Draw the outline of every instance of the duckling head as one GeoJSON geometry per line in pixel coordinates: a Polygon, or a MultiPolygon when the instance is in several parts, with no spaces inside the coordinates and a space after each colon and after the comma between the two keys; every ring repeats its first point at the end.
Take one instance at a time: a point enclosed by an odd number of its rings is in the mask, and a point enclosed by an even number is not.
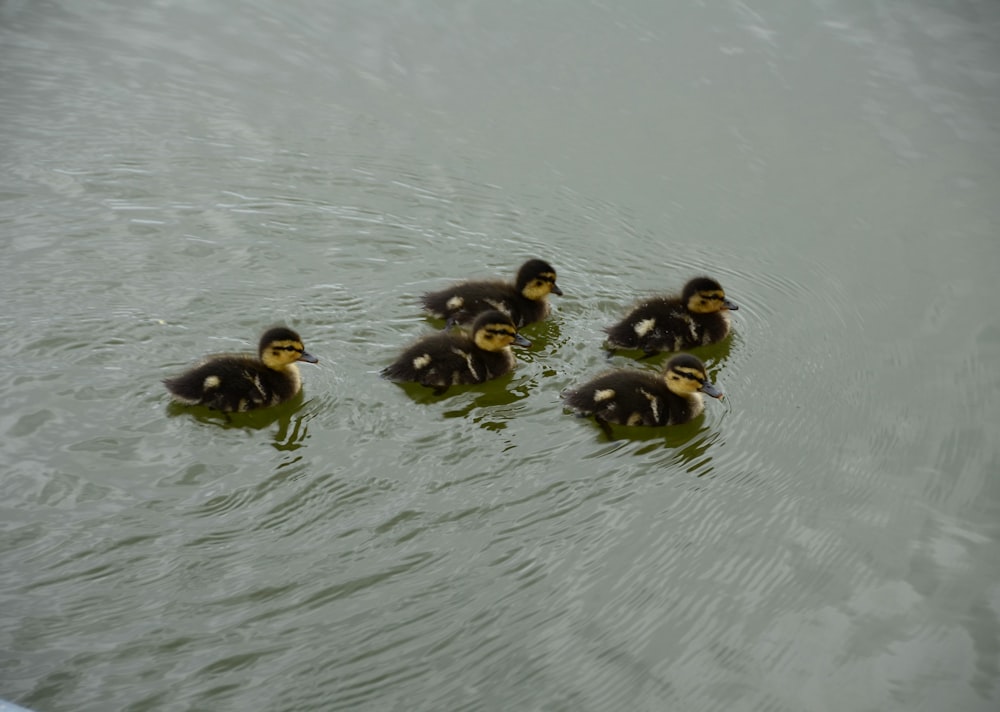
{"type": "Polygon", "coordinates": [[[532,343],[517,333],[514,323],[510,317],[498,311],[487,311],[480,315],[475,321],[472,327],[473,339],[478,348],[486,351],[495,352],[501,351],[513,344],[524,347],[530,347],[532,343]]]}
{"type": "Polygon", "coordinates": [[[556,284],[556,272],[550,264],[540,259],[532,259],[524,263],[519,270],[516,281],[516,288],[525,298],[535,301],[542,299],[550,293],[562,296],[563,292],[556,284]]]}
{"type": "Polygon", "coordinates": [[[715,280],[708,277],[697,277],[687,282],[682,293],[682,299],[691,312],[705,314],[718,312],[724,310],[737,310],[738,306],[726,298],[725,293],[720,284],[715,280]]]}
{"type": "Polygon", "coordinates": [[[282,370],[294,362],[301,361],[309,363],[317,363],[319,359],[305,351],[302,340],[296,332],[285,327],[274,327],[265,332],[261,338],[258,351],[261,361],[269,368],[275,370],[282,370]]]}
{"type": "Polygon", "coordinates": [[[680,354],[671,358],[665,366],[664,377],[668,388],[674,393],[683,397],[691,397],[701,392],[715,398],[722,398],[723,394],[708,378],[704,365],[700,359],[689,354],[680,354]]]}

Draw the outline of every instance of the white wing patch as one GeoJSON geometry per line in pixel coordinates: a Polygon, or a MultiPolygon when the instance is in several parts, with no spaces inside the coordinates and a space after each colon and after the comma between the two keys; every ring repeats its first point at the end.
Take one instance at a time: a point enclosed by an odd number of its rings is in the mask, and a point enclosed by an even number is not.
{"type": "Polygon", "coordinates": [[[640,321],[635,324],[633,328],[635,332],[639,337],[643,337],[655,327],[656,322],[655,318],[649,318],[640,321]]]}
{"type": "Polygon", "coordinates": [[[466,352],[457,348],[453,348],[452,351],[463,358],[466,362],[469,371],[472,375],[474,379],[479,380],[481,375],[476,370],[473,361],[471,352],[466,352]]]}
{"type": "Polygon", "coordinates": [[[484,301],[495,309],[508,316],[511,316],[510,309],[506,302],[499,300],[485,299],[484,301]]]}
{"type": "Polygon", "coordinates": [[[221,380],[217,375],[211,375],[206,377],[203,383],[203,390],[210,390],[219,387],[221,380]]]}
{"type": "Polygon", "coordinates": [[[685,314],[684,317],[688,324],[689,331],[691,336],[691,340],[695,343],[699,342],[698,341],[698,325],[694,319],[689,315],[685,314]]]}
{"type": "Polygon", "coordinates": [[[599,389],[594,392],[593,399],[595,403],[599,403],[603,401],[611,399],[615,397],[615,391],[612,389],[599,389]]]}
{"type": "Polygon", "coordinates": [[[459,310],[464,304],[464,299],[460,296],[457,295],[450,298],[446,303],[446,307],[450,310],[459,310]]]}
{"type": "Polygon", "coordinates": [[[432,359],[430,355],[426,353],[413,359],[412,364],[414,369],[418,370],[422,369],[426,367],[431,363],[432,359]]]}
{"type": "Polygon", "coordinates": [[[652,411],[654,422],[659,422],[659,399],[654,395],[648,392],[644,389],[640,389],[640,393],[649,401],[651,411],[652,411]]]}

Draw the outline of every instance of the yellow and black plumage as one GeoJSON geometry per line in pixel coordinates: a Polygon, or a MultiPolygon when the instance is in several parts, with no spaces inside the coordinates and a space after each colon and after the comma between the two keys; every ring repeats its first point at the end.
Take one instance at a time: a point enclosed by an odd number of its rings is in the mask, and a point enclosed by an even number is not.
{"type": "Polygon", "coordinates": [[[511,344],[528,347],[531,343],[517,333],[514,321],[507,315],[493,309],[479,315],[472,325],[471,334],[463,332],[440,332],[424,337],[407,347],[395,361],[381,372],[383,377],[395,381],[415,382],[435,389],[436,393],[441,394],[451,385],[480,383],[504,375],[512,370],[516,361],[510,349],[511,344]]]}
{"type": "Polygon", "coordinates": [[[257,356],[249,354],[219,354],[211,356],[194,368],[176,377],[164,380],[164,384],[175,400],[188,405],[202,405],[225,412],[242,412],[276,405],[295,396],[301,388],[301,380],[296,362],[318,363],[318,359],[305,351],[302,340],[296,332],[284,327],[275,327],[266,331],[260,339],[257,356]]]}
{"type": "Polygon", "coordinates": [[[581,386],[564,394],[564,403],[583,416],[593,415],[604,431],[610,433],[609,424],[652,426],[676,425],[690,421],[703,411],[702,393],[720,399],[723,394],[709,379],[702,361],[689,354],[680,354],[670,358],[661,374],[633,369],[620,369],[602,374],[581,386]]]}
{"type": "Polygon", "coordinates": [[[518,329],[546,317],[550,309],[546,297],[551,293],[563,295],[556,283],[556,272],[550,264],[540,259],[530,259],[521,266],[514,283],[486,280],[461,282],[443,290],[427,293],[421,298],[424,309],[433,316],[447,320],[451,324],[472,322],[479,313],[490,310],[497,310],[509,315],[518,329]]]}
{"type": "Polygon", "coordinates": [[[616,348],[641,349],[648,357],[662,351],[680,351],[721,341],[730,333],[729,311],[738,309],[737,305],[727,299],[724,291],[717,281],[708,277],[698,277],[688,281],[680,295],[656,297],[641,302],[621,321],[605,330],[608,335],[606,342],[611,354],[616,348]]]}

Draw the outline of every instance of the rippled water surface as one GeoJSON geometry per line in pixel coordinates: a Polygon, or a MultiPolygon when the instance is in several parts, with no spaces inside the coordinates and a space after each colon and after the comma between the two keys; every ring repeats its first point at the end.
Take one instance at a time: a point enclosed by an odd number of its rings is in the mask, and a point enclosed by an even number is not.
{"type": "MultiPolygon", "coordinates": [[[[994,710],[1000,707],[1000,289],[1000,6],[986,2],[895,2],[537,3],[11,0],[0,2],[0,217],[3,226],[0,457],[0,696],[40,712],[91,710],[994,710]],[[663,430],[617,428],[612,436],[562,410],[558,393],[607,367],[600,332],[640,296],[673,290],[698,272],[716,276],[739,306],[730,340],[697,352],[728,397],[691,424],[663,430]],[[419,294],[464,276],[507,276],[532,255],[554,263],[563,290],[548,321],[524,329],[533,344],[512,376],[438,397],[376,376],[406,342],[439,327],[418,312],[419,294]],[[169,405],[160,381],[208,352],[251,349],[262,328],[279,321],[299,330],[321,363],[303,367],[304,396],[272,411],[232,419],[169,405]]],[[[623,352],[611,364],[655,370],[665,358],[637,362],[623,352]]]]}

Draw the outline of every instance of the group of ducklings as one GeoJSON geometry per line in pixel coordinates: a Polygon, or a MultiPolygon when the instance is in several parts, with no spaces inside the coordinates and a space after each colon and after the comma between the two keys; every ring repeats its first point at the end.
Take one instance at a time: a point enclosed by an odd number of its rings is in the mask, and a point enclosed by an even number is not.
{"type": "MultiPolygon", "coordinates": [[[[442,394],[450,385],[482,383],[510,372],[516,363],[510,346],[530,347],[531,343],[517,332],[520,327],[544,319],[549,314],[548,294],[562,295],[552,265],[534,258],[521,265],[514,282],[476,280],[462,282],[423,296],[422,303],[427,314],[446,321],[445,329],[412,342],[381,374],[392,381],[420,383],[442,394]],[[457,324],[469,329],[455,330],[457,324]]],[[[704,364],[696,356],[681,353],[668,360],[661,375],[629,368],[609,371],[562,395],[567,406],[582,416],[593,416],[607,433],[611,424],[657,426],[686,423],[703,412],[702,393],[719,399],[724,394],[709,380],[704,364]]],[[[185,404],[200,405],[227,412],[241,412],[276,405],[296,395],[302,387],[297,362],[317,363],[318,359],[305,350],[301,337],[289,328],[277,327],[267,330],[260,339],[257,356],[236,354],[215,355],[182,375],[163,381],[175,400],[185,404]]],[[[663,351],[680,351],[721,341],[730,333],[730,311],[738,309],[716,280],[704,276],[689,280],[680,294],[652,297],[637,304],[621,321],[605,329],[609,356],[617,349],[642,350],[644,358],[663,351]]]]}

